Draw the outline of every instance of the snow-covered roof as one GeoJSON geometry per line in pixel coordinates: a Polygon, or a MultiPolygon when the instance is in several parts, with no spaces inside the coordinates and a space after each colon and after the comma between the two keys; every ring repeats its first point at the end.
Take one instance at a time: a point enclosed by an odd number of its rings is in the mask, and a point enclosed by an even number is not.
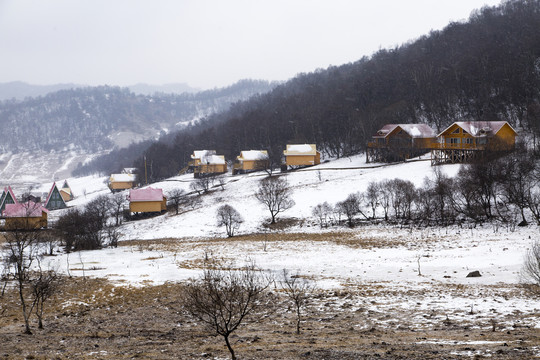
{"type": "Polygon", "coordinates": [[[316,145],[314,144],[290,144],[292,145],[287,145],[287,149],[284,151],[284,155],[288,156],[289,155],[316,155],[317,151],[316,150],[316,145]]]}
{"type": "Polygon", "coordinates": [[[191,156],[192,159],[200,159],[206,156],[215,155],[217,151],[213,150],[195,150],[193,154],[191,156]]]}
{"type": "Polygon", "coordinates": [[[129,193],[129,199],[131,202],[138,201],[163,201],[163,193],[162,189],[158,189],[150,187],[142,189],[131,189],[129,193]]]}
{"type": "Polygon", "coordinates": [[[25,202],[27,203],[22,203],[6,204],[5,210],[3,211],[3,215],[10,218],[17,217],[41,217],[43,212],[50,212],[39,203],[36,203],[32,201],[25,202]]]}
{"type": "Polygon", "coordinates": [[[201,164],[214,165],[221,165],[226,163],[224,156],[225,155],[207,155],[200,158],[200,160],[201,164]]]}
{"type": "Polygon", "coordinates": [[[251,150],[247,151],[241,151],[240,155],[237,160],[255,161],[260,160],[268,160],[268,154],[266,150],[251,150]]]}
{"type": "Polygon", "coordinates": [[[435,138],[437,135],[435,131],[431,127],[426,124],[387,124],[377,131],[377,134],[372,137],[378,138],[382,137],[383,138],[394,131],[398,127],[400,128],[413,138],[435,138]]]}
{"type": "Polygon", "coordinates": [[[111,174],[110,178],[110,182],[134,182],[135,180],[135,175],[133,174],[124,173],[120,174],[111,174]]]}
{"type": "Polygon", "coordinates": [[[505,121],[469,121],[465,122],[455,122],[448,127],[437,136],[440,136],[449,130],[452,126],[457,125],[469,134],[474,137],[491,136],[495,134],[506,124],[516,133],[518,133],[505,121]]]}

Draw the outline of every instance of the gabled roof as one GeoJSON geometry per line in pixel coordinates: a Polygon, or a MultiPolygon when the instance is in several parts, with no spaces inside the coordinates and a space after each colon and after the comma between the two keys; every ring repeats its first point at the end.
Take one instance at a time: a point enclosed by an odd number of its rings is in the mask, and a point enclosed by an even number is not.
{"type": "Polygon", "coordinates": [[[4,188],[4,190],[0,204],[0,208],[1,210],[5,209],[6,205],[10,203],[12,203],[17,204],[18,202],[10,186],[4,188]]]}
{"type": "Polygon", "coordinates": [[[59,197],[58,201],[61,201],[61,203],[60,207],[55,206],[54,208],[56,209],[59,208],[63,208],[67,207],[64,200],[63,199],[58,188],[57,187],[56,182],[54,182],[49,192],[44,206],[48,209],[51,209],[50,205],[49,207],[49,202],[51,198],[52,195],[55,191],[58,192],[59,197]]]}
{"type": "Polygon", "coordinates": [[[134,182],[136,177],[136,175],[134,174],[126,173],[122,173],[120,174],[111,174],[109,181],[112,182],[134,182]]]}
{"type": "Polygon", "coordinates": [[[247,151],[241,151],[240,156],[237,157],[238,160],[252,161],[263,160],[268,160],[268,154],[267,150],[251,150],[247,151]]]}
{"type": "Polygon", "coordinates": [[[213,150],[195,150],[193,154],[191,156],[192,159],[200,159],[206,156],[215,155],[217,151],[213,150]]]}
{"type": "Polygon", "coordinates": [[[142,189],[131,189],[129,192],[128,198],[130,202],[139,201],[163,201],[163,193],[162,189],[157,189],[150,187],[142,189]]]}
{"type": "Polygon", "coordinates": [[[461,128],[469,134],[474,137],[492,136],[498,133],[505,124],[507,124],[513,132],[517,134],[517,133],[508,122],[504,121],[469,121],[465,122],[455,122],[442,131],[438,136],[442,136],[446,132],[455,125],[459,126],[461,128]]]}
{"type": "Polygon", "coordinates": [[[291,145],[287,145],[287,149],[283,152],[285,156],[314,156],[317,154],[316,145],[314,144],[289,144],[291,145]]]}
{"type": "Polygon", "coordinates": [[[63,184],[62,189],[66,189],[66,188],[71,190],[69,185],[66,179],[63,184]]]}
{"type": "Polygon", "coordinates": [[[395,131],[398,127],[401,129],[413,138],[435,138],[437,135],[435,131],[431,127],[426,124],[386,124],[372,137],[377,138],[384,138],[395,131]]]}
{"type": "Polygon", "coordinates": [[[40,204],[32,201],[27,201],[29,202],[23,203],[7,204],[3,212],[3,216],[12,218],[17,217],[41,217],[43,212],[50,212],[40,204]]]}

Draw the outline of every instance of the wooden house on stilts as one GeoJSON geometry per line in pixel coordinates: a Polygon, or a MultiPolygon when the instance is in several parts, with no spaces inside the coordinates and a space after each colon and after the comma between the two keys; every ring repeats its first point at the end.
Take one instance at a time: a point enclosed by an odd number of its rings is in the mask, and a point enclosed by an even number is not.
{"type": "Polygon", "coordinates": [[[475,161],[490,154],[498,154],[510,151],[514,149],[517,133],[507,121],[471,121],[469,122],[455,122],[439,134],[437,138],[437,142],[433,144],[431,152],[431,161],[432,165],[451,163],[467,163],[475,161]]]}
{"type": "Polygon", "coordinates": [[[436,133],[432,128],[425,124],[388,124],[379,129],[376,134],[372,136],[372,140],[367,144],[366,153],[366,162],[386,162],[403,161],[429,152],[432,144],[436,139],[436,133]]]}

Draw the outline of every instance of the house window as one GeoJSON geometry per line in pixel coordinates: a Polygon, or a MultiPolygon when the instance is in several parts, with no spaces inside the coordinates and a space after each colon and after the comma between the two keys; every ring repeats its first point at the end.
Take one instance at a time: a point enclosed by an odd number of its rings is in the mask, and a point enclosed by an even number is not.
{"type": "Polygon", "coordinates": [[[452,133],[453,134],[459,134],[460,132],[460,128],[459,127],[455,129],[452,133]]]}
{"type": "Polygon", "coordinates": [[[450,138],[449,141],[450,139],[449,143],[452,144],[459,144],[460,142],[460,138],[450,138]]]}
{"type": "Polygon", "coordinates": [[[474,139],[472,138],[465,138],[464,141],[465,144],[472,145],[474,144],[474,139]]]}

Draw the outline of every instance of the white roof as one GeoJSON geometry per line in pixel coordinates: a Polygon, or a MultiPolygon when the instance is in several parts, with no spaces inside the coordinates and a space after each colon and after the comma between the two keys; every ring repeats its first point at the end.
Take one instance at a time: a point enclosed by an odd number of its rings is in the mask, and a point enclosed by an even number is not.
{"type": "Polygon", "coordinates": [[[207,155],[200,158],[201,164],[215,165],[222,164],[226,164],[225,159],[223,155],[207,155]]]}
{"type": "Polygon", "coordinates": [[[112,174],[110,178],[110,182],[134,182],[135,180],[135,175],[133,174],[112,174]]]}
{"type": "Polygon", "coordinates": [[[191,156],[192,159],[201,159],[206,156],[211,155],[215,155],[217,151],[213,150],[195,150],[193,154],[191,156]]]}
{"type": "Polygon", "coordinates": [[[287,149],[284,151],[284,155],[316,155],[317,151],[316,150],[316,145],[314,144],[295,144],[291,145],[287,145],[287,149]]]}
{"type": "Polygon", "coordinates": [[[251,150],[247,151],[241,151],[241,153],[239,159],[250,161],[262,160],[266,160],[268,159],[268,155],[266,150],[251,150]]]}

